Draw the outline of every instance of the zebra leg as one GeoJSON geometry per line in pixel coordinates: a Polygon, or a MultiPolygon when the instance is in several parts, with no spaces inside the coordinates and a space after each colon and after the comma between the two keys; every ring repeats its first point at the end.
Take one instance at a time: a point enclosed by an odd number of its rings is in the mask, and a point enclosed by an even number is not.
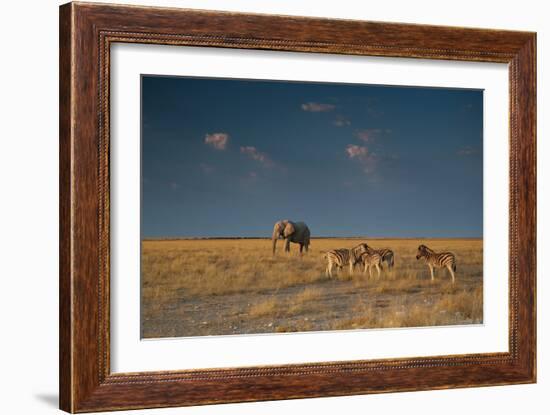
{"type": "Polygon", "coordinates": [[[431,275],[431,280],[434,281],[434,271],[433,266],[429,266],[431,275]]]}
{"type": "Polygon", "coordinates": [[[455,275],[452,269],[452,266],[451,265],[447,265],[447,269],[448,269],[451,275],[452,279],[452,282],[454,285],[455,281],[455,275]]]}
{"type": "Polygon", "coordinates": [[[366,274],[367,272],[368,265],[366,264],[365,263],[363,274],[366,274]]]}
{"type": "Polygon", "coordinates": [[[372,266],[369,265],[368,267],[369,269],[369,279],[372,279],[372,266]]]}
{"type": "Polygon", "coordinates": [[[380,274],[381,274],[380,268],[378,264],[376,264],[376,268],[378,272],[378,279],[380,278],[380,274]]]}
{"type": "Polygon", "coordinates": [[[353,276],[353,273],[354,265],[351,261],[349,265],[350,271],[350,276],[353,276]]]}

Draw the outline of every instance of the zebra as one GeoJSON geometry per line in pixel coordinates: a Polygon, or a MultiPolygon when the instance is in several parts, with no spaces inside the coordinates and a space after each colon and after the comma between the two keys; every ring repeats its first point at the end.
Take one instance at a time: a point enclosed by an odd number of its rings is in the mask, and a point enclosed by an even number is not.
{"type": "Polygon", "coordinates": [[[381,262],[386,262],[390,271],[393,266],[394,266],[394,254],[392,250],[387,248],[377,249],[367,245],[366,243],[362,243],[364,244],[360,244],[365,252],[374,253],[378,253],[381,257],[381,262]]]}
{"type": "Polygon", "coordinates": [[[375,251],[365,251],[360,256],[360,261],[364,266],[364,274],[366,274],[368,268],[369,273],[369,277],[372,277],[372,267],[375,266],[378,273],[378,279],[380,276],[380,269],[382,261],[382,255],[375,251]]]}
{"type": "Polygon", "coordinates": [[[335,266],[341,269],[346,265],[349,265],[350,275],[353,275],[353,271],[354,267],[360,260],[360,255],[364,252],[366,252],[365,249],[366,244],[360,244],[350,249],[345,248],[332,250],[327,252],[322,256],[328,261],[325,273],[327,277],[332,277],[332,270],[334,266],[335,266]]]}
{"type": "Polygon", "coordinates": [[[431,280],[434,281],[434,268],[447,268],[452,278],[452,283],[455,284],[456,260],[455,255],[450,252],[442,252],[438,253],[424,245],[420,245],[417,252],[416,259],[424,258],[430,270],[431,276],[431,280]]]}

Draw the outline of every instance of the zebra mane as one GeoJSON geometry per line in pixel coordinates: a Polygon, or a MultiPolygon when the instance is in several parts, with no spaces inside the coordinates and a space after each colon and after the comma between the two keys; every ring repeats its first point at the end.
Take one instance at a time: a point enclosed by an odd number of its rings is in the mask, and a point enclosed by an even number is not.
{"type": "Polygon", "coordinates": [[[354,250],[362,248],[365,249],[369,249],[368,245],[365,243],[361,243],[357,245],[353,248],[354,250]]]}
{"type": "Polygon", "coordinates": [[[430,253],[434,253],[434,251],[426,246],[427,245],[421,245],[417,248],[422,251],[424,251],[430,253]]]}
{"type": "Polygon", "coordinates": [[[359,255],[363,253],[363,252],[367,252],[371,250],[371,248],[365,243],[361,243],[356,246],[352,248],[352,252],[353,251],[355,255],[359,255]]]}

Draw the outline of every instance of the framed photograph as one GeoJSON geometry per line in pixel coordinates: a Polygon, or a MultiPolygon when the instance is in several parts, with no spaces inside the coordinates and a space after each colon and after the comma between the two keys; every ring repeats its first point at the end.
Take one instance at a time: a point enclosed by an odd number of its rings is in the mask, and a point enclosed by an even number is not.
{"type": "Polygon", "coordinates": [[[528,383],[536,382],[536,34],[524,32],[80,3],[70,3],[60,7],[60,407],[68,413],[528,383]]]}

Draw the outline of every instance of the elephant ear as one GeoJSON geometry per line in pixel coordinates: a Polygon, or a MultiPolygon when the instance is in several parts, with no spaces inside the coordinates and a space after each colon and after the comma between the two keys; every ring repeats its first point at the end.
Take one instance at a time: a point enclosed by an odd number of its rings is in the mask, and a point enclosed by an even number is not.
{"type": "Polygon", "coordinates": [[[293,224],[290,222],[288,222],[285,227],[284,230],[284,237],[286,238],[290,236],[295,232],[295,228],[293,224]]]}

